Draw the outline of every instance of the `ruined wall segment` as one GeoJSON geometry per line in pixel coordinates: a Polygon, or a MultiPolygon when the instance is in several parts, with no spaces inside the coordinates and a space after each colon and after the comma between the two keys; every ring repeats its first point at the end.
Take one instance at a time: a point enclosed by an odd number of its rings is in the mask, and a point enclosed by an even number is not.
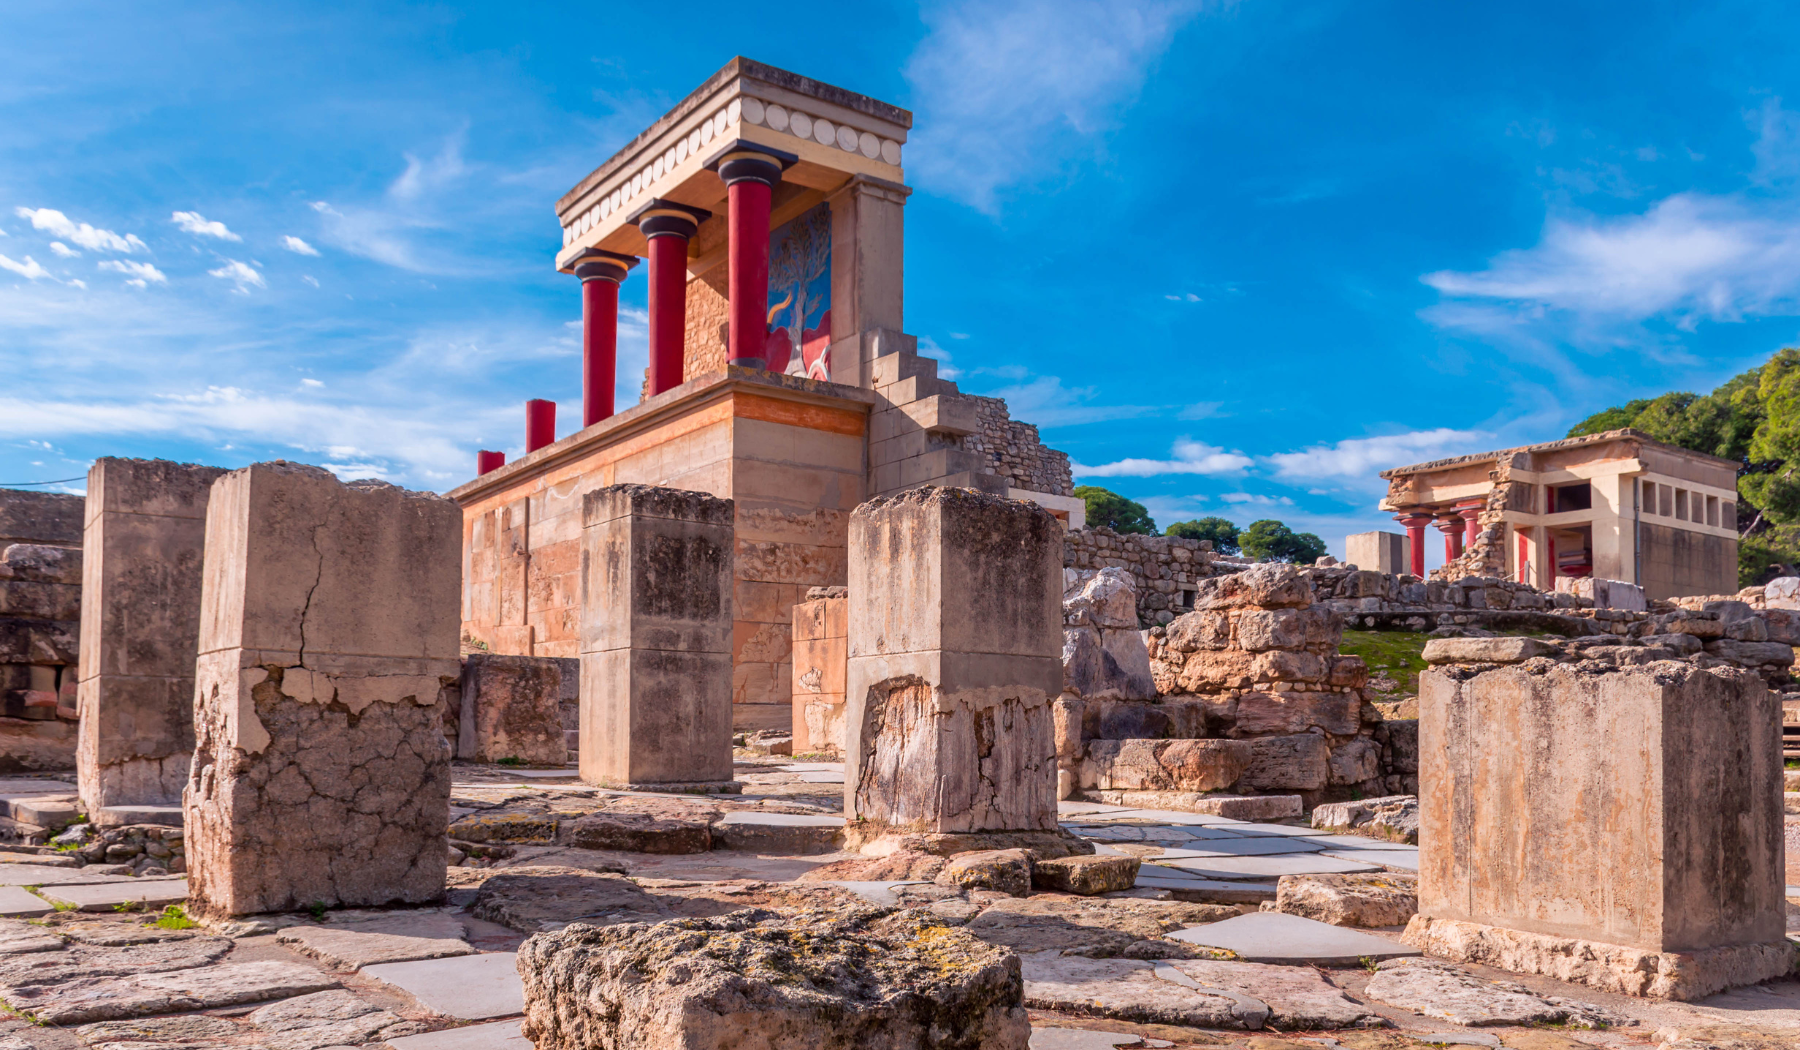
{"type": "Polygon", "coordinates": [[[83,561],[81,547],[84,500],[82,496],[17,490],[0,490],[0,705],[0,773],[63,770],[73,766],[76,739],[79,618],[83,561]]]}
{"type": "Polygon", "coordinates": [[[963,489],[923,488],[869,501],[851,515],[846,774],[848,816],[877,828],[929,833],[1056,830],[1055,764],[1050,703],[1061,692],[1061,525],[1042,507],[963,489]]]}
{"type": "Polygon", "coordinates": [[[460,677],[456,614],[459,513],[451,501],[370,480],[344,484],[321,468],[274,461],[236,470],[215,481],[207,512],[195,709],[196,754],[184,797],[192,903],[204,913],[223,914],[434,901],[444,892],[450,770],[442,707],[460,677]]]}
{"type": "Polygon", "coordinates": [[[845,735],[845,681],[847,661],[848,600],[846,587],[809,588],[806,600],[793,606],[793,671],[792,754],[843,754],[845,735]]]}
{"type": "Polygon", "coordinates": [[[79,790],[87,814],[108,824],[112,807],[177,807],[187,781],[194,748],[194,673],[199,637],[206,510],[213,482],[227,471],[222,468],[165,461],[106,457],[89,469],[83,582],[81,718],[77,763],[79,790]]]}
{"type": "Polygon", "coordinates": [[[731,785],[733,581],[734,577],[733,502],[703,493],[638,485],[614,485],[588,493],[583,499],[583,614],[581,668],[580,771],[583,781],[613,787],[728,789],[731,785]]]}
{"type": "MultiPolygon", "coordinates": [[[[1617,668],[1592,660],[1573,665],[1532,654],[1531,639],[1470,639],[1469,654],[1515,665],[1446,664],[1422,675],[1420,703],[1421,804],[1419,909],[1406,938],[1436,954],[1547,975],[1627,994],[1689,999],[1788,972],[1793,949],[1784,940],[1780,711],[1757,674],[1735,668],[1700,668],[1671,660],[1617,668]],[[1497,655],[1501,642],[1519,643],[1519,653],[1497,655]]],[[[1435,663],[1452,656],[1448,641],[1425,657],[1435,663]]]]}

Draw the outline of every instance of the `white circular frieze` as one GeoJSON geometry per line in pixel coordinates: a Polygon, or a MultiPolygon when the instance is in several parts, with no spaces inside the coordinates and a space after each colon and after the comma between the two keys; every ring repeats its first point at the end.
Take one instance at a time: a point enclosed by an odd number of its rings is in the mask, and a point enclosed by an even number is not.
{"type": "Polygon", "coordinates": [[[714,135],[713,123],[709,120],[701,125],[699,132],[700,140],[703,145],[711,142],[714,135]]]}
{"type": "Polygon", "coordinates": [[[684,161],[690,153],[688,139],[684,138],[678,143],[672,152],[675,158],[675,163],[680,163],[684,161]]]}
{"type": "Polygon", "coordinates": [[[725,111],[728,125],[737,125],[742,119],[742,107],[740,99],[734,99],[727,107],[725,111]]]}
{"type": "Polygon", "coordinates": [[[765,115],[766,125],[779,132],[787,130],[790,123],[790,116],[788,111],[778,104],[772,104],[767,107],[765,115]]]}
{"type": "Polygon", "coordinates": [[[901,149],[899,144],[892,140],[882,140],[880,147],[880,152],[882,160],[890,165],[899,166],[901,159],[901,149]]]}
{"type": "Polygon", "coordinates": [[[723,136],[729,126],[728,114],[722,110],[713,117],[712,125],[714,130],[715,136],[723,136]]]}
{"type": "Polygon", "coordinates": [[[871,133],[863,131],[857,138],[855,148],[868,159],[876,159],[880,154],[881,148],[879,138],[871,133]]]}
{"type": "Polygon", "coordinates": [[[811,117],[803,112],[796,111],[791,114],[790,123],[791,134],[801,138],[811,138],[813,130],[813,122],[811,117]]]}
{"type": "Polygon", "coordinates": [[[766,114],[764,105],[760,100],[753,97],[745,97],[740,100],[742,117],[746,122],[759,125],[764,123],[766,114]]]}
{"type": "Polygon", "coordinates": [[[813,138],[822,145],[832,145],[836,136],[836,127],[828,120],[822,118],[815,120],[813,138]]]}

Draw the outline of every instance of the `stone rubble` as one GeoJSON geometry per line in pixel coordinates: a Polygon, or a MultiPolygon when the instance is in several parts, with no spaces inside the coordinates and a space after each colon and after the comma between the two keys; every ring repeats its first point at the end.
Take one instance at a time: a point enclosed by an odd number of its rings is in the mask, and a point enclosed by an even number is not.
{"type": "Polygon", "coordinates": [[[1375,874],[1335,874],[1285,875],[1279,879],[1276,900],[1264,908],[1336,925],[1368,928],[1405,926],[1417,911],[1417,876],[1397,873],[1375,874]]]}

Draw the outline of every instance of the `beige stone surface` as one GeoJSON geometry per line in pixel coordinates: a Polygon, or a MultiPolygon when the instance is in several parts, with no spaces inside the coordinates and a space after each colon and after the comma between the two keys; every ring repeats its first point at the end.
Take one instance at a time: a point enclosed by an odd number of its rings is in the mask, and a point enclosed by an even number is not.
{"type": "Polygon", "coordinates": [[[1022,898],[1030,892],[1033,884],[1033,857],[1029,851],[1022,849],[1004,849],[964,853],[953,856],[934,879],[938,885],[971,890],[988,890],[1022,898]]]}
{"type": "Polygon", "coordinates": [[[697,492],[638,485],[618,485],[592,491],[584,500],[580,770],[584,782],[617,786],[661,784],[727,783],[731,777],[731,735],[734,557],[734,503],[697,492]]]}
{"type": "Polygon", "coordinates": [[[82,560],[84,603],[81,620],[80,731],[76,757],[81,798],[89,814],[112,805],[167,805],[179,802],[194,748],[193,693],[199,630],[202,559],[207,505],[213,481],[226,471],[221,468],[165,461],[107,458],[98,459],[89,471],[82,560]]]}
{"type": "Polygon", "coordinates": [[[844,749],[845,677],[847,669],[847,591],[808,599],[791,605],[792,626],[793,714],[793,754],[819,753],[841,755],[844,749]]]}
{"type": "Polygon", "coordinates": [[[459,757],[485,763],[511,758],[531,767],[560,767],[567,764],[568,750],[560,709],[563,686],[561,661],[551,658],[472,653],[463,659],[460,692],[462,715],[467,724],[459,735],[467,746],[459,745],[459,757]]]}
{"type": "Polygon", "coordinates": [[[1417,909],[1417,876],[1388,873],[1375,874],[1350,874],[1288,875],[1280,877],[1273,909],[1279,911],[1341,926],[1366,927],[1401,926],[1410,921],[1417,909]]]}
{"type": "Polygon", "coordinates": [[[1088,896],[1131,889],[1135,883],[1140,865],[1139,858],[1116,856],[1075,856],[1041,860],[1033,865],[1032,874],[1033,886],[1040,889],[1088,896]]]}
{"type": "Polygon", "coordinates": [[[1056,776],[1051,701],[1061,692],[1061,527],[1048,510],[967,490],[927,488],[865,503],[851,516],[846,780],[848,816],[875,824],[926,833],[1055,829],[1056,776]]]}
{"type": "Polygon", "coordinates": [[[376,482],[342,483],[320,468],[273,462],[237,470],[217,480],[208,509],[196,704],[197,753],[184,800],[192,904],[203,913],[238,914],[309,907],[428,902],[443,895],[450,750],[441,730],[445,694],[459,677],[456,613],[458,517],[454,503],[376,482]]]}
{"type": "Polygon", "coordinates": [[[310,967],[287,962],[257,961],[207,966],[165,973],[138,974],[120,977],[86,977],[58,984],[9,987],[0,991],[10,1005],[41,1022],[54,1025],[70,1025],[190,1010],[215,1008],[289,997],[335,987],[337,979],[310,967]]]}

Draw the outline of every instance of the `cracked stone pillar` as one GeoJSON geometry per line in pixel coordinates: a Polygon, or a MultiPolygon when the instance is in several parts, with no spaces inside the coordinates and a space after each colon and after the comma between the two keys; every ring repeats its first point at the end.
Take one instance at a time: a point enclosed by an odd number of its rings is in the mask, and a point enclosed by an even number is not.
{"type": "Polygon", "coordinates": [[[98,459],[89,471],[84,530],[77,768],[80,797],[86,813],[100,823],[135,823],[157,818],[175,823],[193,752],[193,679],[199,630],[202,554],[208,493],[224,469],[169,461],[108,458],[98,459]]]}
{"type": "Polygon", "coordinates": [[[215,482],[207,512],[195,709],[196,752],[184,799],[191,901],[202,912],[218,915],[302,909],[319,902],[331,907],[431,902],[443,897],[451,752],[441,727],[446,693],[458,684],[461,515],[455,502],[373,481],[344,484],[321,468],[275,461],[230,472],[215,482]]]}
{"type": "Polygon", "coordinates": [[[698,492],[631,484],[601,488],[584,496],[581,564],[582,596],[579,768],[583,781],[617,787],[675,790],[736,791],[732,776],[732,597],[734,562],[734,502],[698,492]]]}
{"type": "Polygon", "coordinates": [[[1056,764],[1051,703],[1062,691],[1062,528],[1045,508],[965,489],[920,488],[863,503],[851,515],[849,547],[846,783],[848,815],[877,836],[887,831],[945,835],[999,832],[1057,833],[1056,764]]]}

